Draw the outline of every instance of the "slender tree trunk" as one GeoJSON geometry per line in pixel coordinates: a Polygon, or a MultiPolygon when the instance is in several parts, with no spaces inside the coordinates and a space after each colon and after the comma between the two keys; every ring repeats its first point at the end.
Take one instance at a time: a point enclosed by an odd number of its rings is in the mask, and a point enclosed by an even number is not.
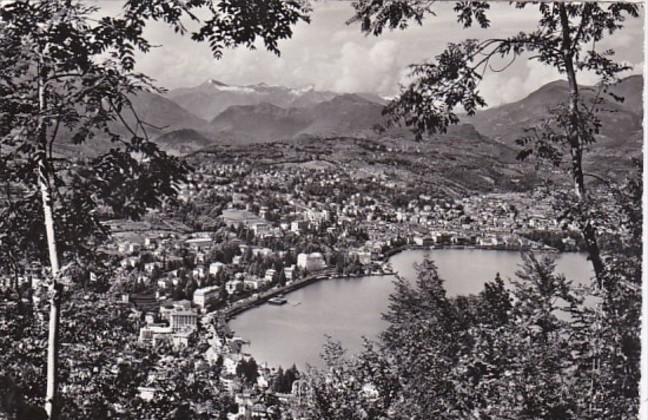
{"type": "Polygon", "coordinates": [[[50,172],[47,157],[47,151],[46,124],[44,115],[46,110],[46,94],[42,71],[39,69],[38,91],[39,109],[40,113],[38,129],[39,153],[39,183],[42,199],[52,279],[49,292],[50,308],[48,339],[47,370],[47,385],[45,405],[45,409],[50,420],[55,419],[57,414],[56,402],[57,398],[57,386],[58,332],[60,301],[60,292],[57,278],[59,271],[59,263],[55,237],[52,205],[50,172]]]}
{"type": "MultiPolygon", "coordinates": [[[[572,164],[572,173],[575,191],[579,201],[581,215],[580,225],[590,259],[592,263],[596,279],[596,283],[599,288],[603,285],[603,278],[604,266],[602,261],[594,227],[592,226],[590,216],[586,214],[589,205],[582,166],[583,146],[583,140],[580,134],[579,94],[573,60],[573,50],[569,32],[569,21],[565,4],[561,3],[559,7],[562,31],[562,47],[564,64],[569,86],[569,109],[571,121],[569,129],[569,141],[572,164]]],[[[598,327],[596,337],[591,344],[594,353],[591,368],[590,398],[588,406],[588,411],[591,416],[598,380],[600,359],[598,339],[600,332],[598,327]]],[[[601,313],[601,305],[597,303],[595,313],[596,321],[598,324],[601,313]]]]}
{"type": "Polygon", "coordinates": [[[18,301],[18,309],[22,314],[24,310],[24,308],[22,300],[22,294],[20,288],[19,276],[18,271],[18,264],[14,263],[12,268],[13,274],[13,283],[14,289],[16,293],[18,301]]]}
{"type": "MultiPolygon", "coordinates": [[[[574,189],[583,210],[587,210],[588,201],[582,165],[583,149],[583,143],[579,133],[579,91],[573,61],[573,53],[569,30],[569,21],[565,5],[562,3],[558,5],[560,14],[562,30],[562,51],[565,70],[568,79],[569,93],[569,110],[571,118],[569,141],[571,160],[571,170],[574,183],[574,189]]],[[[594,271],[598,287],[602,285],[604,267],[594,229],[588,216],[584,215],[581,223],[581,230],[594,271]]]]}

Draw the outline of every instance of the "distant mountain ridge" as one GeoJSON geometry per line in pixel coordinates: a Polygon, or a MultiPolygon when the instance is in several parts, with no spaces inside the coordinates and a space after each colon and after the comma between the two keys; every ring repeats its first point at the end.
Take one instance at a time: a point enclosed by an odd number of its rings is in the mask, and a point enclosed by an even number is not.
{"type": "MultiPolygon", "coordinates": [[[[385,121],[382,112],[385,101],[380,98],[357,94],[340,94],[311,92],[311,96],[300,96],[294,89],[263,85],[245,86],[230,86],[212,80],[207,87],[214,87],[219,95],[210,94],[210,100],[226,98],[230,103],[233,98],[242,104],[229,106],[199,127],[183,127],[178,130],[166,130],[158,141],[163,148],[175,154],[183,155],[216,145],[230,145],[235,146],[282,141],[295,142],[307,142],[336,137],[351,137],[361,139],[390,139],[388,143],[411,142],[412,134],[406,128],[392,128],[382,133],[375,132],[374,127],[385,121]],[[283,92],[273,98],[292,95],[290,101],[262,102],[262,98],[272,97],[277,92],[283,92]],[[265,96],[258,94],[265,91],[273,93],[265,96]]],[[[524,134],[524,130],[547,117],[548,110],[567,99],[568,87],[565,81],[558,80],[545,85],[518,101],[477,112],[475,116],[462,119],[463,124],[451,127],[447,137],[434,136],[426,141],[443,152],[429,156],[447,167],[446,172],[453,173],[453,158],[465,163],[482,176],[492,179],[495,174],[486,175],[478,170],[480,158],[484,165],[492,165],[495,161],[501,164],[499,173],[504,176],[529,169],[531,162],[515,162],[518,147],[514,141],[524,134]]],[[[599,116],[603,125],[597,142],[585,156],[585,167],[612,177],[624,176],[629,157],[640,157],[643,137],[642,124],[642,102],[643,76],[626,77],[610,89],[614,95],[624,97],[624,102],[619,102],[610,94],[601,93],[603,102],[599,116]]],[[[587,101],[599,93],[596,87],[581,86],[582,97],[587,101]]],[[[165,117],[176,121],[176,125],[189,119],[169,116],[165,117]]],[[[183,94],[188,91],[176,90],[174,94],[183,94]]]]}
{"type": "Polygon", "coordinates": [[[284,108],[268,103],[262,103],[257,105],[231,106],[213,119],[209,125],[212,133],[229,133],[240,138],[240,143],[261,142],[287,140],[300,135],[327,137],[338,135],[356,135],[364,131],[371,131],[375,125],[382,121],[382,112],[383,106],[354,94],[345,94],[336,96],[329,100],[307,107],[298,107],[284,108]]]}
{"type": "MultiPolygon", "coordinates": [[[[248,149],[260,157],[272,150],[302,150],[306,160],[311,156],[328,156],[337,161],[373,170],[403,173],[408,182],[418,182],[422,179],[455,191],[517,190],[541,181],[542,177],[530,163],[516,160],[519,148],[514,142],[527,128],[546,118],[548,109],[567,99],[567,83],[559,80],[546,84],[519,101],[484,110],[469,118],[462,118],[461,124],[449,127],[447,134],[430,136],[420,143],[414,141],[410,130],[396,126],[380,133],[373,128],[385,121],[382,113],[386,101],[378,96],[369,94],[342,94],[261,84],[242,86],[233,86],[213,80],[193,88],[177,89],[164,96],[149,91],[130,98],[138,115],[147,125],[147,133],[161,148],[174,155],[185,156],[200,152],[218,152],[224,150],[234,155],[248,149]],[[259,148],[258,143],[269,144],[259,148]]],[[[643,102],[643,76],[631,76],[622,80],[611,89],[612,94],[626,98],[621,103],[613,95],[602,93],[601,134],[585,156],[585,169],[600,176],[619,179],[627,173],[629,156],[641,157],[643,102]]],[[[109,140],[100,136],[84,145],[75,145],[63,136],[57,145],[57,151],[64,155],[92,156],[113,146],[109,140]]],[[[596,87],[582,86],[581,91],[586,101],[598,94],[596,87]]],[[[128,138],[131,134],[124,128],[115,123],[110,128],[128,138]]],[[[134,116],[126,115],[127,122],[133,127],[134,116]]],[[[270,161],[282,152],[266,157],[270,161]]]]}
{"type": "Polygon", "coordinates": [[[148,124],[153,127],[154,133],[171,131],[184,128],[203,129],[207,125],[207,121],[197,116],[176,103],[156,93],[146,91],[133,96],[131,100],[133,104],[133,108],[137,111],[139,118],[148,124]]]}
{"type": "MultiPolygon", "coordinates": [[[[144,124],[146,132],[150,139],[156,139],[163,135],[187,129],[198,130],[203,130],[208,127],[208,122],[198,117],[171,100],[157,93],[148,91],[142,91],[128,97],[138,118],[130,110],[124,109],[121,114],[128,127],[127,129],[121,121],[114,121],[109,123],[110,131],[126,138],[132,137],[131,130],[135,130],[138,135],[144,136],[143,130],[137,128],[137,119],[141,120],[144,124]]],[[[96,137],[80,145],[72,144],[70,133],[63,129],[54,146],[55,151],[66,156],[94,156],[110,149],[113,145],[106,134],[98,132],[96,137]]],[[[176,135],[177,141],[181,142],[185,139],[176,135]]]]}
{"type": "MultiPolygon", "coordinates": [[[[328,101],[340,95],[334,92],[317,90],[312,86],[301,88],[292,88],[261,83],[250,85],[229,85],[216,80],[209,80],[197,86],[171,90],[166,96],[195,115],[210,121],[231,106],[259,105],[265,103],[284,108],[304,108],[328,101]]],[[[386,100],[377,95],[369,93],[357,93],[357,95],[376,103],[384,105],[386,100]]]]}
{"type": "Polygon", "coordinates": [[[168,93],[167,97],[196,115],[207,120],[211,120],[231,106],[256,105],[266,103],[285,108],[294,107],[307,107],[333,98],[337,94],[326,91],[317,91],[311,87],[300,89],[289,88],[281,86],[272,86],[262,83],[254,85],[236,86],[229,85],[215,80],[209,80],[197,86],[172,90],[168,93]]]}
{"type": "MultiPolygon", "coordinates": [[[[524,130],[538,123],[549,115],[549,109],[567,101],[568,97],[568,84],[562,79],[546,84],[519,101],[479,111],[474,116],[463,118],[464,122],[474,125],[478,131],[487,136],[506,144],[513,145],[516,139],[524,135],[524,130]]],[[[598,117],[601,121],[601,131],[599,139],[604,145],[608,143],[619,146],[629,139],[633,139],[641,134],[643,110],[642,102],[643,84],[643,77],[639,75],[625,78],[609,89],[615,95],[624,97],[624,102],[619,102],[610,95],[600,91],[596,86],[579,86],[580,92],[583,99],[590,104],[599,94],[603,102],[598,106],[600,110],[598,117]]]]}
{"type": "MultiPolygon", "coordinates": [[[[341,94],[317,91],[311,88],[297,89],[262,84],[243,86],[232,86],[213,80],[202,84],[200,88],[176,89],[167,95],[145,92],[131,99],[140,118],[148,123],[147,132],[163,149],[177,155],[186,155],[218,145],[244,146],[259,143],[279,142],[315,144],[324,139],[329,146],[336,146],[335,138],[353,138],[358,140],[349,144],[358,145],[363,141],[380,141],[397,151],[400,144],[415,148],[410,131],[401,127],[391,128],[384,132],[377,132],[374,128],[384,122],[383,111],[385,100],[374,94],[341,94]],[[206,118],[196,115],[194,109],[201,109],[206,118]]],[[[515,161],[518,148],[515,143],[528,127],[547,117],[548,109],[567,99],[567,83],[559,80],[544,85],[521,100],[477,112],[476,116],[462,118],[462,124],[450,127],[446,136],[432,136],[424,141],[430,154],[420,159],[431,159],[449,175],[463,167],[464,174],[475,172],[482,182],[530,170],[530,164],[515,161]],[[487,169],[488,165],[498,170],[487,169]]],[[[602,129],[597,142],[586,155],[586,166],[607,174],[623,174],[629,156],[641,156],[643,76],[632,76],[622,80],[611,89],[612,94],[626,98],[623,102],[616,101],[612,95],[603,93],[602,129]]],[[[111,146],[109,141],[99,138],[79,147],[63,140],[58,146],[62,154],[95,154],[111,146]]],[[[581,86],[584,99],[591,99],[598,93],[595,87],[581,86]]],[[[117,132],[130,136],[124,128],[114,127],[117,132]]],[[[127,117],[130,124],[134,118],[127,117]]],[[[362,152],[356,158],[362,159],[362,152]]]]}

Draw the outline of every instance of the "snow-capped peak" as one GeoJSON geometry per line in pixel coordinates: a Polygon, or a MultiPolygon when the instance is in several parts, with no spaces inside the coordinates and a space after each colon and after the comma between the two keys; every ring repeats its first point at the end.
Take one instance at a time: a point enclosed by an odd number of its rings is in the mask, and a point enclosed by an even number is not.
{"type": "Polygon", "coordinates": [[[246,86],[236,86],[228,85],[216,80],[212,79],[207,82],[212,88],[219,91],[228,92],[251,93],[255,92],[254,88],[246,86]]]}
{"type": "Polygon", "coordinates": [[[315,90],[315,86],[313,85],[307,85],[307,86],[300,88],[294,88],[290,89],[290,93],[294,95],[300,95],[309,92],[311,92],[315,90]]]}

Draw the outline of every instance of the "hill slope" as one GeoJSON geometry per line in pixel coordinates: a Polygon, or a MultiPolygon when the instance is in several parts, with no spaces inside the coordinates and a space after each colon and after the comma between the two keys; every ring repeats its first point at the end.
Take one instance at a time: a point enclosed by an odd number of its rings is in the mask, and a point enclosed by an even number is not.
{"type": "Polygon", "coordinates": [[[628,110],[643,115],[643,91],[644,83],[642,75],[633,75],[619,81],[610,89],[613,94],[623,97],[625,99],[619,104],[628,110]]]}
{"type": "Polygon", "coordinates": [[[214,140],[210,138],[205,134],[193,129],[179,129],[163,134],[155,139],[155,142],[164,150],[168,153],[176,155],[183,155],[209,146],[214,144],[214,140]]]}
{"type": "MultiPolygon", "coordinates": [[[[129,97],[140,120],[146,123],[146,131],[150,139],[154,139],[166,133],[170,133],[176,130],[189,129],[199,130],[207,127],[207,122],[191,113],[172,101],[156,93],[150,92],[140,92],[139,94],[129,97]]],[[[100,133],[97,137],[81,145],[71,144],[71,135],[62,130],[55,145],[55,150],[66,156],[93,156],[106,151],[114,146],[110,141],[107,136],[100,133]]],[[[131,138],[132,132],[120,122],[115,121],[110,124],[111,131],[121,135],[125,138],[131,138]]],[[[136,129],[136,117],[128,110],[124,110],[122,114],[126,123],[130,129],[136,129]]],[[[139,130],[138,135],[144,135],[139,130]]]]}
{"type": "MultiPolygon", "coordinates": [[[[150,92],[143,92],[131,98],[133,106],[142,120],[160,129],[153,129],[154,133],[171,131],[181,129],[200,129],[206,126],[207,122],[188,111],[173,101],[166,98],[158,94],[150,92]]],[[[134,119],[129,120],[134,122],[134,119]]]]}
{"type": "Polygon", "coordinates": [[[237,139],[237,143],[244,144],[255,142],[266,142],[289,139],[302,135],[324,137],[336,135],[343,136],[355,135],[364,131],[370,131],[381,119],[382,106],[358,95],[345,94],[337,96],[327,101],[306,108],[282,108],[278,106],[266,103],[256,105],[238,106],[231,106],[220,114],[210,122],[210,132],[222,135],[227,135],[237,139]]]}
{"type": "MultiPolygon", "coordinates": [[[[465,121],[474,125],[478,131],[485,135],[509,145],[514,145],[516,139],[524,135],[524,130],[538,123],[549,115],[549,110],[568,100],[568,87],[566,81],[558,80],[543,86],[520,101],[477,112],[473,117],[465,117],[465,121]]],[[[601,121],[601,132],[599,138],[599,145],[604,149],[623,147],[626,151],[636,149],[636,139],[642,129],[642,111],[641,103],[643,80],[641,76],[632,76],[621,81],[611,90],[616,94],[625,96],[626,100],[621,104],[608,95],[602,94],[603,103],[598,107],[602,110],[598,115],[601,121]]],[[[599,93],[597,87],[585,86],[580,86],[580,92],[586,104],[591,104],[599,93]]]]}

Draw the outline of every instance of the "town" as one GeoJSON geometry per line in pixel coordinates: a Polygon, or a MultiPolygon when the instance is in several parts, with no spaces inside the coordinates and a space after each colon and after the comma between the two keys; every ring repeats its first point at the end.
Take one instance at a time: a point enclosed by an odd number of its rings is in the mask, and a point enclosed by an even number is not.
{"type": "MultiPolygon", "coordinates": [[[[285,294],[316,281],[342,277],[393,274],[387,258],[405,248],[466,247],[515,250],[533,249],[576,250],[578,245],[569,228],[558,225],[547,200],[538,193],[515,193],[485,194],[456,198],[441,197],[433,191],[421,191],[404,195],[398,184],[387,176],[356,176],[347,168],[322,161],[313,161],[271,165],[256,165],[251,161],[226,162],[204,158],[194,163],[195,170],[180,188],[177,201],[165,203],[160,210],[151,211],[139,222],[111,219],[109,214],[103,216],[114,238],[102,251],[114,263],[110,276],[110,294],[117,304],[131,306],[139,331],[138,343],[152,347],[167,345],[177,348],[191,346],[197,335],[210,336],[205,361],[222,363],[221,383],[237,404],[238,411],[230,414],[266,419],[274,409],[263,402],[269,393],[292,408],[299,389],[299,372],[293,367],[287,380],[282,367],[259,365],[245,349],[246,337],[238,337],[227,326],[227,320],[259,304],[285,304],[285,294]],[[553,248],[545,238],[553,238],[553,248]]],[[[140,398],[152,399],[157,391],[154,380],[150,386],[140,387],[140,398]]],[[[22,282],[38,283],[40,277],[38,266],[21,278],[22,282]]],[[[90,283],[100,273],[85,273],[90,283]]],[[[5,277],[4,286],[9,287],[10,279],[5,277]]]]}

